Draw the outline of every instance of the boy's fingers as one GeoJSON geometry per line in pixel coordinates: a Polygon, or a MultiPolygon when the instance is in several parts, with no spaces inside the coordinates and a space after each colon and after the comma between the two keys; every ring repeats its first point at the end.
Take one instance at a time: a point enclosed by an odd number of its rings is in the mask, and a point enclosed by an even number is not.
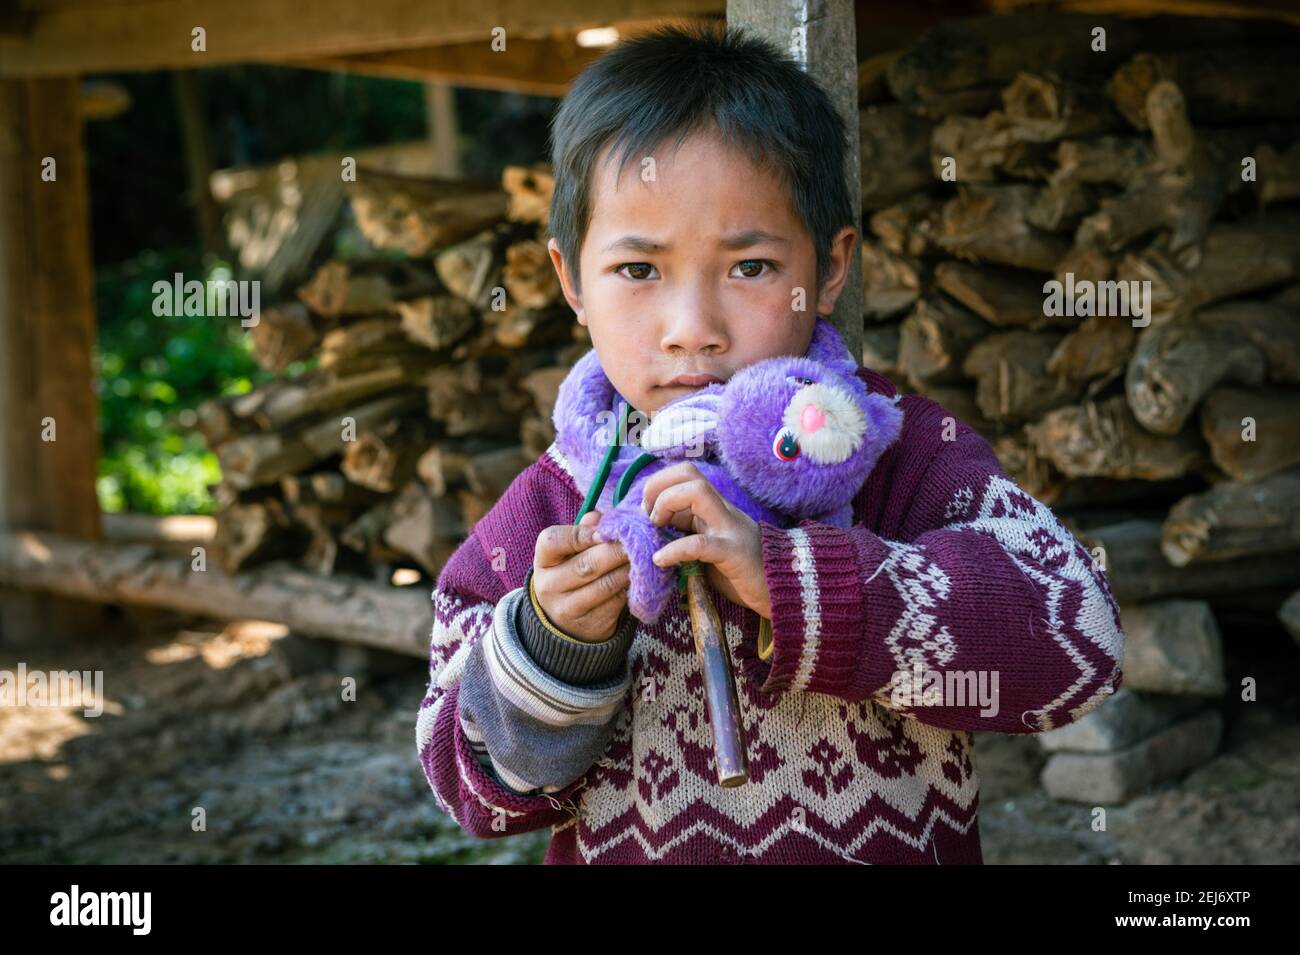
{"type": "MultiPolygon", "coordinates": [[[[725,510],[716,489],[703,477],[673,485],[663,490],[658,496],[650,512],[651,522],[660,525],[670,521],[675,513],[686,511],[699,518],[710,528],[717,528],[724,522],[725,510]]],[[[684,527],[674,524],[685,530],[695,529],[688,525],[684,527]]]]}
{"type": "Polygon", "coordinates": [[[648,511],[654,504],[657,498],[666,488],[679,483],[703,478],[697,467],[691,461],[682,461],[656,472],[648,478],[643,488],[642,496],[643,508],[648,511]]]}
{"type": "Polygon", "coordinates": [[[594,543],[594,525],[584,523],[577,525],[555,525],[545,528],[538,536],[535,548],[535,563],[541,567],[555,566],[574,554],[584,550],[594,543]]]}
{"type": "Polygon", "coordinates": [[[723,539],[709,534],[692,534],[673,541],[661,548],[654,554],[653,561],[657,566],[665,567],[691,560],[714,564],[724,561],[730,554],[727,542],[723,539]]]}
{"type": "Polygon", "coordinates": [[[624,599],[630,580],[630,565],[624,564],[567,595],[564,602],[564,608],[567,616],[576,619],[591,613],[611,601],[620,601],[624,599]]]}
{"type": "Polygon", "coordinates": [[[583,582],[592,581],[620,566],[628,563],[627,555],[620,542],[606,542],[593,545],[569,559],[568,565],[576,579],[572,589],[577,589],[583,582]]]}

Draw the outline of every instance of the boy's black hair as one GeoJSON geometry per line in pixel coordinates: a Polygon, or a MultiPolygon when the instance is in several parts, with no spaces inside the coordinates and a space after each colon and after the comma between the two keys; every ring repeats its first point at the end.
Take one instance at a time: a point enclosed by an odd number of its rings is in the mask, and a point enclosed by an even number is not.
{"type": "Polygon", "coordinates": [[[548,225],[578,286],[579,253],[592,211],[592,176],[597,156],[608,143],[620,174],[630,157],[648,154],[675,133],[678,145],[691,134],[714,126],[728,144],[740,147],[757,164],[772,168],[783,182],[811,237],[816,251],[818,287],[828,277],[830,240],[845,225],[859,226],[860,215],[850,200],[844,167],[848,145],[846,124],[822,88],[771,43],[733,27],[709,23],[664,26],[621,42],[579,74],[551,122],[551,159],[555,181],[548,225]]]}

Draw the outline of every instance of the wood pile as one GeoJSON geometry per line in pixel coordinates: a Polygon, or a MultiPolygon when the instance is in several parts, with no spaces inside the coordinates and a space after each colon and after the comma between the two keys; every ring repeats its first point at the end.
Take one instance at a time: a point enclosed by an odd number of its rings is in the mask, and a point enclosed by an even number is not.
{"type": "Polygon", "coordinates": [[[326,261],[290,300],[263,311],[250,332],[255,358],[280,378],[245,394],[209,401],[199,408],[199,428],[219,460],[222,472],[214,547],[221,567],[231,573],[269,559],[289,559],[317,573],[347,572],[384,578],[402,566],[432,576],[518,473],[545,450],[554,437],[550,418],[556,392],[569,367],[590,345],[563,300],[544,242],[551,177],[544,167],[507,169],[502,186],[422,179],[364,169],[351,189],[352,212],[372,248],[363,258],[326,261]]]}
{"type": "Polygon", "coordinates": [[[1072,524],[1104,565],[1129,625],[1125,686],[1141,698],[1116,707],[1129,729],[1062,738],[1043,778],[1049,792],[1086,801],[1118,801],[1209,756],[1218,732],[1214,719],[1151,699],[1166,694],[1220,696],[1225,691],[1219,627],[1296,617],[1300,569],[1300,33],[1277,23],[1168,17],[1150,19],[1038,13],[954,21],[926,33],[905,51],[862,65],[864,181],[865,364],[938,401],[989,438],[1010,475],[1072,524]],[[1197,678],[1170,678],[1194,658],[1197,678]],[[1097,27],[1105,29],[1106,52],[1094,49],[1097,27]]]}

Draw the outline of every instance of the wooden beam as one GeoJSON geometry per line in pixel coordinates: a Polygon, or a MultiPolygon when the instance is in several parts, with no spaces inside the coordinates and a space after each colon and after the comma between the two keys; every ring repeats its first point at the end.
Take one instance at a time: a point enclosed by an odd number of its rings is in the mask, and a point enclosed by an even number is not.
{"type": "Polygon", "coordinates": [[[35,18],[23,36],[0,35],[0,75],[51,75],[214,66],[242,62],[278,62],[460,43],[478,43],[489,49],[495,28],[505,29],[506,50],[495,55],[508,58],[512,41],[623,20],[721,12],[723,0],[498,0],[494,3],[394,0],[315,0],[307,5],[298,0],[135,0],[128,4],[98,0],[40,0],[32,5],[35,18]],[[192,51],[192,31],[201,26],[205,32],[206,52],[192,51]]]}
{"type": "Polygon", "coordinates": [[[437,81],[447,85],[557,97],[563,96],[573,79],[605,49],[579,46],[573,37],[557,38],[519,38],[508,42],[508,55],[494,51],[482,41],[344,56],[324,57],[299,62],[293,65],[424,82],[437,81]]]}
{"type": "Polygon", "coordinates": [[[259,566],[256,571],[232,576],[221,571],[209,557],[206,569],[196,571],[189,556],[167,557],[153,546],[84,541],[52,533],[0,530],[0,584],[90,601],[164,608],[225,620],[256,619],[280,623],[302,633],[348,641],[422,658],[427,655],[431,617],[429,590],[426,586],[393,587],[345,575],[322,577],[278,563],[259,566]]]}
{"type": "MultiPolygon", "coordinates": [[[[99,457],[98,410],[92,361],[95,343],[86,177],[77,77],[32,80],[0,80],[0,409],[0,529],[21,526],[94,540],[102,533],[95,484],[99,457]]],[[[21,644],[99,625],[99,608],[48,600],[36,603],[21,595],[8,595],[0,604],[0,631],[8,642],[21,644]]]]}
{"type": "MultiPolygon", "coordinates": [[[[861,210],[861,172],[857,78],[857,40],[854,3],[849,0],[791,0],[782,3],[771,0],[727,0],[727,23],[767,39],[792,56],[826,91],[847,125],[849,146],[844,173],[849,189],[852,210],[861,210]]],[[[864,302],[862,250],[860,238],[851,257],[849,274],[831,317],[852,354],[861,358],[864,322],[864,302]]],[[[856,225],[861,233],[860,217],[856,225]]]]}

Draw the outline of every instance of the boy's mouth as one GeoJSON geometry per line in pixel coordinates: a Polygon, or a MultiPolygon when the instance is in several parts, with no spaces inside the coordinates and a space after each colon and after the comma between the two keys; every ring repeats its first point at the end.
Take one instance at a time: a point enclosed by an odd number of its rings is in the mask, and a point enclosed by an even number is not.
{"type": "Polygon", "coordinates": [[[700,387],[712,384],[722,384],[724,380],[714,375],[704,374],[683,374],[675,377],[660,387],[700,387]]]}

